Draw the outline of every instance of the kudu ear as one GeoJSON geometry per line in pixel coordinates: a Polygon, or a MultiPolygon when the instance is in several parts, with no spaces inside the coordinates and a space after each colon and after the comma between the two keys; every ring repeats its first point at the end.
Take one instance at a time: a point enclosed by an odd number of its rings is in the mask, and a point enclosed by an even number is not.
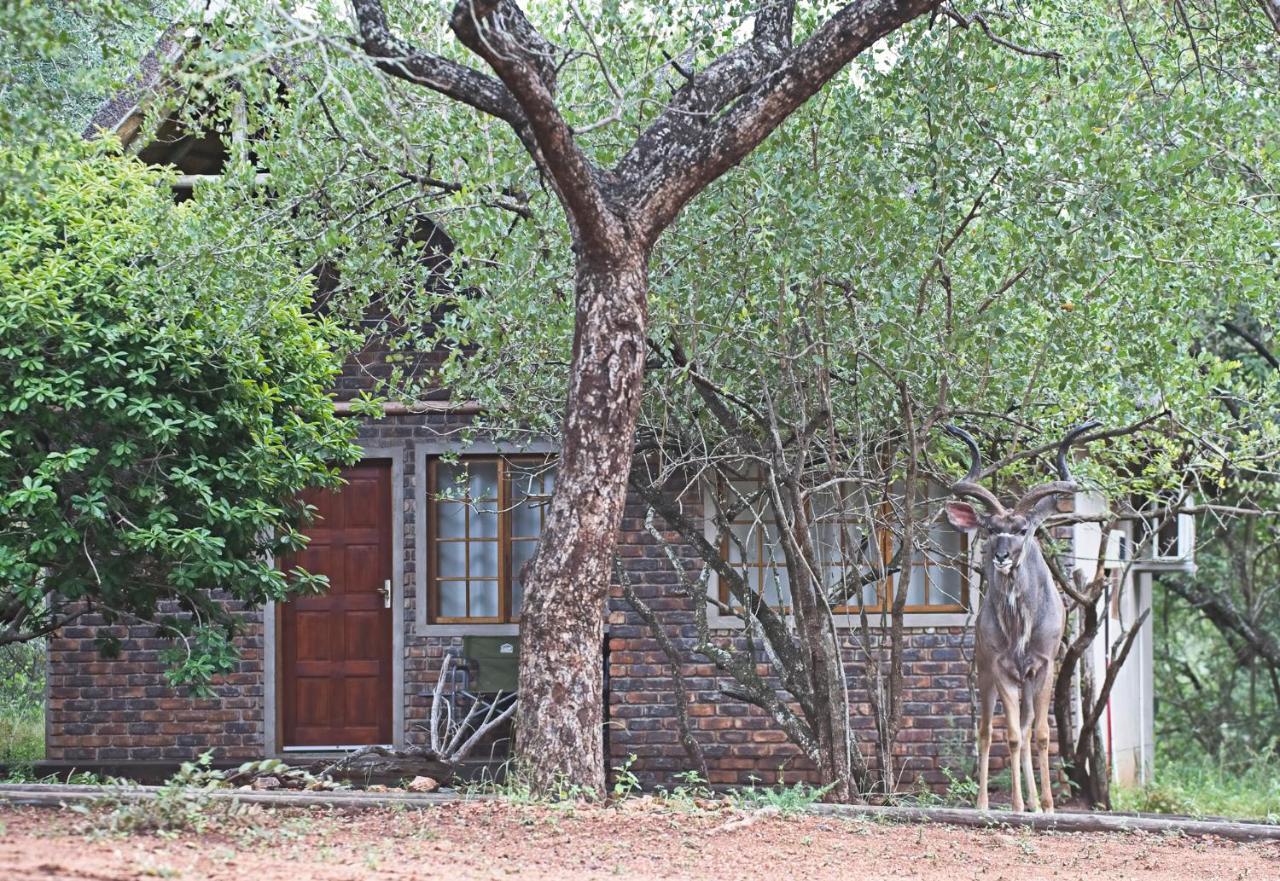
{"type": "Polygon", "coordinates": [[[975,508],[969,504],[961,501],[951,501],[946,504],[946,518],[953,528],[962,531],[976,529],[979,525],[979,515],[975,508]]]}

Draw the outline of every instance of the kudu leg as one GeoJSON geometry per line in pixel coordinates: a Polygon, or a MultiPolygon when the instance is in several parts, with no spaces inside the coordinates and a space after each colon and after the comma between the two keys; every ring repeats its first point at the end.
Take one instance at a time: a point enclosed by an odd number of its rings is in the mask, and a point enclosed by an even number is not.
{"type": "Polygon", "coordinates": [[[989,756],[991,743],[993,715],[996,693],[994,688],[988,686],[980,689],[980,715],[978,735],[979,757],[979,777],[976,809],[984,811],[989,809],[988,785],[989,781],[989,756]]]}
{"type": "Polygon", "coordinates": [[[1049,813],[1054,813],[1054,804],[1052,782],[1050,774],[1050,744],[1049,705],[1052,698],[1054,676],[1047,675],[1037,697],[1035,707],[1035,733],[1038,752],[1041,788],[1040,801],[1042,808],[1049,813]]]}
{"type": "Polygon", "coordinates": [[[1034,683],[1025,683],[1022,689],[1022,700],[1020,708],[1022,727],[1022,772],[1026,779],[1027,804],[1033,812],[1039,812],[1041,808],[1038,795],[1033,764],[1034,749],[1032,736],[1036,705],[1038,698],[1038,685],[1034,683]]]}
{"type": "Polygon", "coordinates": [[[1021,697],[1020,690],[999,681],[998,686],[1001,700],[1004,706],[1006,723],[1006,734],[1010,756],[1012,811],[1021,813],[1024,809],[1022,789],[1022,745],[1021,697]]]}

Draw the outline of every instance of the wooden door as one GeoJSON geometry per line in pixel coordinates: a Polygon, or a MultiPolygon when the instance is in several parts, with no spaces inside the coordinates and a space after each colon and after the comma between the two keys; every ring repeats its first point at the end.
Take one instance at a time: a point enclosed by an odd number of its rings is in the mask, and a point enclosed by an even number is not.
{"type": "Polygon", "coordinates": [[[333,747],[392,743],[392,611],[384,596],[392,576],[392,539],[391,470],[389,462],[365,462],[342,472],[347,483],[336,491],[311,491],[303,497],[318,509],[316,520],[306,531],[311,540],[306,549],[284,561],[286,568],[296,565],[328,577],[331,587],[326,595],[297,597],[280,607],[280,677],[278,688],[283,747],[333,747]]]}

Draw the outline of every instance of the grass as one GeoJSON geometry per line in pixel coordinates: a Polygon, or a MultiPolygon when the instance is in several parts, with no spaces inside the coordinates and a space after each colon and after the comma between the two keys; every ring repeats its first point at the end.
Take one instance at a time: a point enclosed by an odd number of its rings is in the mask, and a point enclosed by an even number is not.
{"type": "Polygon", "coordinates": [[[0,765],[9,766],[10,773],[28,771],[34,763],[44,758],[44,690],[45,645],[42,640],[0,646],[0,765]]]}
{"type": "Polygon", "coordinates": [[[29,766],[44,758],[44,717],[42,711],[7,709],[0,713],[0,765],[13,766],[29,766]]]}
{"type": "Polygon", "coordinates": [[[1138,787],[1120,787],[1112,794],[1117,810],[1180,814],[1199,817],[1215,816],[1280,824],[1280,756],[1272,751],[1231,761],[1221,757],[1162,757],[1157,763],[1154,782],[1138,787]]]}

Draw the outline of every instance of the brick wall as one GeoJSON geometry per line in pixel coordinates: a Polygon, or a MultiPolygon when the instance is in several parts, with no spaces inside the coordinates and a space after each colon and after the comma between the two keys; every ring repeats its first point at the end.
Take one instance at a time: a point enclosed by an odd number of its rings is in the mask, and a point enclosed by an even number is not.
{"type": "MultiPolygon", "coordinates": [[[[255,757],[267,751],[265,739],[263,632],[261,613],[252,613],[241,645],[244,655],[237,672],[217,686],[218,698],[203,700],[187,698],[165,685],[158,653],[162,645],[147,628],[120,628],[124,651],[118,660],[98,657],[89,623],[68,628],[49,642],[48,758],[57,761],[104,762],[189,759],[209,748],[223,761],[255,757]]],[[[690,720],[707,757],[712,783],[731,785],[799,779],[811,769],[761,711],[719,694],[726,680],[691,650],[695,638],[692,607],[680,593],[665,554],[643,527],[644,507],[633,498],[627,509],[619,547],[632,583],[674,637],[684,656],[682,670],[691,691],[690,720]]],[[[972,634],[966,627],[914,627],[907,634],[905,716],[897,750],[905,784],[945,785],[947,766],[964,773],[972,766],[973,742],[969,680],[972,634]]],[[[613,767],[636,755],[632,769],[646,785],[667,784],[690,764],[678,739],[670,668],[655,639],[614,588],[609,610],[609,762],[613,767]]],[[[461,636],[422,635],[416,632],[415,569],[426,557],[415,544],[417,443],[439,444],[465,424],[462,417],[429,414],[391,417],[365,425],[360,437],[368,447],[401,447],[404,466],[405,730],[409,742],[422,743],[435,678],[445,651],[461,649],[461,636]]],[[[859,650],[846,632],[846,664],[855,727],[863,751],[872,756],[874,733],[859,650]]],[[[1001,767],[1004,746],[997,734],[992,769],[1001,767]]],[[[679,547],[692,572],[698,567],[692,548],[679,547]]],[[[720,637],[741,647],[741,635],[725,629],[720,637]]]]}
{"type": "MultiPolygon", "coordinates": [[[[681,670],[689,693],[690,726],[703,749],[711,783],[731,786],[813,779],[811,764],[759,708],[723,696],[719,691],[733,680],[693,653],[697,635],[692,605],[676,587],[678,581],[665,552],[644,527],[645,508],[634,497],[627,507],[619,548],[637,596],[652,608],[684,658],[681,670]]],[[[948,783],[947,768],[958,776],[972,772],[975,753],[973,703],[969,678],[973,646],[972,628],[962,626],[907,628],[904,655],[904,718],[895,751],[903,785],[942,788],[948,783]]],[[[645,786],[670,785],[673,775],[690,769],[691,761],[680,742],[670,663],[646,624],[629,608],[616,587],[611,598],[609,638],[610,714],[610,766],[627,764],[645,786]]],[[[861,636],[855,618],[841,634],[855,736],[870,766],[876,767],[874,721],[868,694],[861,636]]],[[[693,548],[679,542],[678,534],[667,532],[663,537],[674,544],[693,575],[700,568],[693,548]]],[[[737,652],[746,651],[746,642],[737,630],[716,630],[720,644],[737,652]]],[[[1003,767],[1008,754],[997,732],[991,765],[993,774],[1003,767]]],[[[697,501],[683,500],[686,512],[697,508],[697,501]]]]}
{"type": "Polygon", "coordinates": [[[157,638],[151,626],[116,626],[107,631],[122,640],[119,658],[102,658],[95,645],[99,619],[87,617],[48,640],[46,759],[58,762],[116,763],[133,761],[188,760],[211,748],[219,759],[250,759],[262,756],[264,716],[263,668],[263,636],[260,615],[246,615],[245,632],[239,642],[242,656],[235,673],[218,681],[215,698],[193,699],[167,685],[159,655],[167,643],[157,638]]]}

